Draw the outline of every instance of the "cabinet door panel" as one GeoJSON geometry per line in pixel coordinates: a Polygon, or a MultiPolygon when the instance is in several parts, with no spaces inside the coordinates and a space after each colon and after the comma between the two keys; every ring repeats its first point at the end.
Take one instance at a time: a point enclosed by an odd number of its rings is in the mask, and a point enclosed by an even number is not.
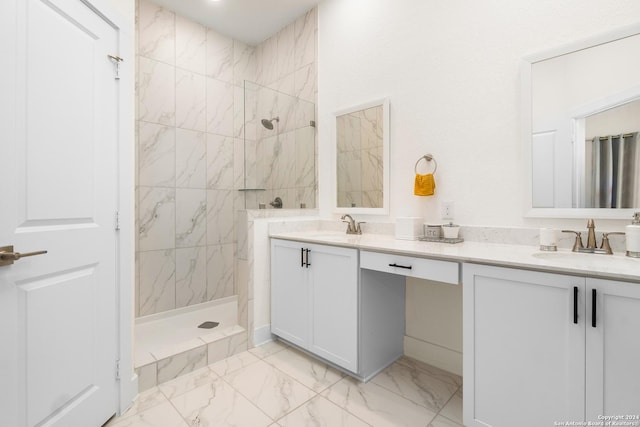
{"type": "Polygon", "coordinates": [[[302,243],[277,240],[273,239],[271,245],[271,302],[272,306],[271,317],[271,327],[272,333],[306,349],[309,335],[309,294],[307,282],[308,269],[301,265],[301,255],[302,243]]]}
{"type": "Polygon", "coordinates": [[[465,400],[464,413],[465,425],[503,427],[516,425],[536,427],[550,425],[559,420],[581,420],[584,416],[584,321],[584,279],[567,276],[502,268],[464,264],[464,390],[465,400]],[[578,287],[578,324],[573,324],[574,302],[574,287],[578,287]]]}
{"type": "Polygon", "coordinates": [[[311,351],[328,360],[353,372],[357,372],[358,324],[358,271],[357,250],[353,249],[313,245],[309,256],[311,265],[310,270],[310,283],[312,307],[312,314],[311,351]]]}
{"type": "Polygon", "coordinates": [[[638,363],[640,352],[640,342],[638,335],[640,328],[640,283],[626,283],[595,279],[587,279],[587,308],[589,319],[587,326],[587,363],[586,376],[587,398],[587,420],[598,421],[598,416],[607,415],[640,415],[640,363],[638,363]],[[591,314],[593,289],[596,289],[596,327],[592,326],[591,314]]]}

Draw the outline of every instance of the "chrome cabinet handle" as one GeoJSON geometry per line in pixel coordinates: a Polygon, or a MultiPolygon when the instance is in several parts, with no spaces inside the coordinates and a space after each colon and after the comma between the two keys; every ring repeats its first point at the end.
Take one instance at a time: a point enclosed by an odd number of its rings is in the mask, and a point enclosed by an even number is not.
{"type": "Polygon", "coordinates": [[[48,252],[45,250],[41,251],[29,252],[25,253],[15,252],[14,251],[13,245],[6,246],[0,247],[0,266],[4,266],[11,265],[16,261],[22,258],[39,255],[45,254],[48,252]]]}

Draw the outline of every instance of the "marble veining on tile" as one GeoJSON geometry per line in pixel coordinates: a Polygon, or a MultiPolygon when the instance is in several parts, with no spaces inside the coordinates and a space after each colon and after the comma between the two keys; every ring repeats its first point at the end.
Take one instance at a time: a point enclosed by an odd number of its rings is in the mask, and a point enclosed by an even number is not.
{"type": "Polygon", "coordinates": [[[207,190],[207,223],[217,225],[214,227],[208,227],[207,232],[207,245],[214,245],[224,243],[232,243],[234,238],[234,229],[233,190],[207,190]]]}
{"type": "Polygon", "coordinates": [[[234,188],[234,138],[219,135],[207,134],[207,189],[230,190],[234,188]]]}
{"type": "Polygon", "coordinates": [[[242,86],[245,80],[255,81],[256,77],[256,67],[254,54],[254,48],[243,43],[237,40],[234,40],[233,55],[233,72],[235,85],[242,86]]]}
{"type": "Polygon", "coordinates": [[[421,371],[429,375],[429,376],[459,387],[462,385],[462,378],[458,375],[448,372],[412,358],[403,356],[395,363],[408,367],[412,371],[416,370],[421,371]]]}
{"type": "Polygon", "coordinates": [[[238,354],[247,350],[247,332],[243,330],[243,332],[230,335],[222,339],[217,340],[208,344],[208,363],[210,364],[215,363],[221,360],[238,354]]]}
{"type": "Polygon", "coordinates": [[[224,380],[230,384],[268,415],[275,420],[286,414],[314,396],[315,393],[286,374],[261,360],[258,361],[241,370],[225,375],[224,380]]]}
{"type": "Polygon", "coordinates": [[[140,269],[139,310],[141,315],[151,314],[175,308],[175,251],[172,249],[164,250],[144,252],[140,252],[140,269]]]}
{"type": "Polygon", "coordinates": [[[317,35],[317,8],[313,8],[304,15],[296,20],[294,24],[295,58],[295,68],[298,69],[315,61],[316,50],[315,46],[317,35]]]}
{"type": "Polygon", "coordinates": [[[172,427],[189,427],[180,414],[168,400],[161,404],[144,411],[140,412],[133,416],[124,418],[119,418],[107,424],[107,427],[159,427],[163,426],[172,427]]]}
{"type": "Polygon", "coordinates": [[[138,228],[139,250],[143,251],[159,249],[166,249],[174,247],[173,238],[175,231],[175,189],[158,187],[138,187],[138,194],[139,199],[138,206],[138,228]]]}
{"type": "Polygon", "coordinates": [[[173,379],[207,365],[206,349],[206,345],[183,353],[177,354],[171,357],[158,361],[158,383],[162,383],[173,379]]]}
{"type": "Polygon", "coordinates": [[[166,398],[157,387],[155,387],[146,391],[139,393],[133,403],[119,418],[121,420],[127,418],[133,417],[143,412],[160,405],[168,403],[166,398]]]}
{"type": "Polygon", "coordinates": [[[175,64],[175,41],[174,37],[175,27],[175,14],[147,0],[141,0],[139,3],[138,18],[138,54],[142,56],[158,60],[170,64],[175,64]]]}
{"type": "Polygon", "coordinates": [[[206,247],[195,247],[191,248],[180,248],[176,249],[176,307],[182,307],[201,303],[206,301],[206,247]]]}
{"type": "Polygon", "coordinates": [[[207,170],[207,135],[203,132],[199,132],[183,129],[176,129],[176,187],[181,188],[197,188],[202,189],[206,188],[207,170]]]}
{"type": "Polygon", "coordinates": [[[435,417],[436,413],[425,408],[373,383],[361,383],[349,377],[343,379],[320,394],[371,425],[383,427],[396,427],[401,426],[412,427],[426,424],[435,417]]]}
{"type": "Polygon", "coordinates": [[[230,296],[235,294],[234,283],[234,244],[223,244],[221,245],[211,245],[207,247],[207,277],[206,281],[207,291],[207,300],[212,300],[230,296]]]}
{"type": "MultiPolygon", "coordinates": [[[[296,426],[346,427],[385,426],[462,427],[462,391],[456,384],[440,381],[438,386],[457,391],[439,410],[431,411],[409,399],[411,393],[407,387],[413,384],[432,388],[433,377],[425,381],[421,378],[427,370],[438,374],[440,370],[421,363],[417,378],[410,378],[417,373],[406,364],[419,365],[410,359],[405,359],[405,364],[395,363],[389,373],[380,374],[366,384],[339,374],[313,358],[278,341],[273,341],[201,368],[193,367],[195,371],[164,382],[139,395],[134,404],[126,413],[108,423],[108,427],[137,426],[182,426],[183,419],[189,426],[272,426],[281,427],[296,426]],[[320,388],[310,389],[304,385],[320,384],[320,388]],[[167,411],[169,401],[175,412],[167,411]],[[326,373],[338,374],[332,378],[326,373]],[[325,388],[326,380],[332,384],[325,388]]],[[[238,328],[229,328],[227,337],[239,335],[245,340],[247,333],[238,328]]],[[[170,361],[177,369],[198,357],[170,361]]]]}
{"type": "Polygon", "coordinates": [[[238,354],[215,363],[209,366],[211,369],[220,376],[224,376],[231,373],[235,372],[248,366],[259,361],[260,359],[252,354],[248,352],[243,352],[238,354]]]}
{"type": "Polygon", "coordinates": [[[176,126],[185,129],[190,129],[200,131],[206,131],[206,78],[202,75],[178,68],[176,71],[176,102],[175,106],[176,126]]]}
{"type": "Polygon", "coordinates": [[[233,39],[221,35],[214,30],[208,29],[206,37],[206,72],[207,76],[229,83],[233,82],[233,39]]]}
{"type": "Polygon", "coordinates": [[[294,72],[294,62],[295,61],[294,54],[295,49],[294,30],[294,25],[288,25],[278,32],[277,37],[277,52],[278,60],[277,67],[278,79],[294,72]]]}
{"type": "Polygon", "coordinates": [[[463,413],[462,406],[463,408],[463,401],[462,392],[460,389],[450,400],[445,406],[440,413],[443,416],[459,424],[463,423],[462,415],[463,413]]]}
{"type": "Polygon", "coordinates": [[[417,369],[398,364],[392,364],[370,381],[435,412],[440,411],[459,388],[458,386],[436,379],[417,369]]]}
{"type": "Polygon", "coordinates": [[[138,175],[138,183],[142,186],[171,187],[175,185],[175,130],[170,127],[140,121],[139,124],[139,138],[138,161],[139,166],[138,175]]]}
{"type": "Polygon", "coordinates": [[[194,189],[184,189],[178,188],[176,191],[176,224],[175,247],[190,247],[204,245],[206,241],[207,207],[206,190],[194,189]]]}
{"type": "Polygon", "coordinates": [[[188,70],[201,74],[205,74],[206,40],[206,35],[207,29],[202,25],[176,14],[175,44],[176,56],[176,66],[188,70]]]}
{"type": "Polygon", "coordinates": [[[175,68],[170,65],[143,57],[139,57],[138,80],[138,119],[144,121],[172,126],[175,126],[175,68]]]}
{"type": "Polygon", "coordinates": [[[220,426],[254,427],[269,426],[273,421],[252,404],[249,400],[220,378],[210,383],[197,388],[179,396],[172,398],[171,402],[182,415],[186,419],[194,426],[207,427],[220,426]]]}
{"type": "Polygon", "coordinates": [[[249,349],[249,352],[262,359],[263,359],[286,349],[291,348],[277,340],[273,340],[265,343],[261,345],[249,349]]]}
{"type": "Polygon", "coordinates": [[[368,424],[321,396],[316,396],[286,416],[278,420],[278,425],[282,427],[316,426],[329,427],[366,427],[370,425],[368,424]]]}
{"type": "Polygon", "coordinates": [[[276,353],[263,359],[263,360],[289,375],[307,387],[319,393],[339,380],[345,375],[325,364],[300,353],[296,350],[292,349],[288,349],[276,353]]]}
{"type": "Polygon", "coordinates": [[[233,85],[211,78],[207,78],[206,91],[207,99],[206,103],[207,117],[207,132],[227,136],[233,136],[233,102],[234,98],[233,91],[233,85]]]}
{"type": "Polygon", "coordinates": [[[168,381],[159,385],[158,388],[169,400],[201,386],[209,384],[219,378],[217,374],[212,371],[207,365],[190,373],[179,377],[173,380],[168,381]]]}

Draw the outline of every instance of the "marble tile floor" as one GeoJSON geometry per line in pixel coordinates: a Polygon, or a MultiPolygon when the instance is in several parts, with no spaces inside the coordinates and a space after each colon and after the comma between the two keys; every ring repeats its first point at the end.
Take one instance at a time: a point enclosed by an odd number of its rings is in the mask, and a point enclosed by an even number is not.
{"type": "Polygon", "coordinates": [[[106,427],[192,427],[247,426],[298,427],[309,426],[338,427],[395,426],[412,427],[462,427],[462,378],[409,358],[402,358],[367,383],[362,383],[280,342],[274,341],[235,355],[141,393],[131,408],[120,417],[109,420],[106,427]]]}

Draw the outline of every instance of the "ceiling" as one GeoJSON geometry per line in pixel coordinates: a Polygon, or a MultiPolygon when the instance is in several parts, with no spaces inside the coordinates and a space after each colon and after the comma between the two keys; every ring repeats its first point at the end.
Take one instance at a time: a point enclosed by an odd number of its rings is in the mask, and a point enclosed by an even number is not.
{"type": "Polygon", "coordinates": [[[303,14],[317,5],[322,0],[221,0],[217,1],[207,0],[151,0],[155,3],[213,29],[224,35],[244,42],[250,45],[257,45],[271,36],[303,14]]]}

